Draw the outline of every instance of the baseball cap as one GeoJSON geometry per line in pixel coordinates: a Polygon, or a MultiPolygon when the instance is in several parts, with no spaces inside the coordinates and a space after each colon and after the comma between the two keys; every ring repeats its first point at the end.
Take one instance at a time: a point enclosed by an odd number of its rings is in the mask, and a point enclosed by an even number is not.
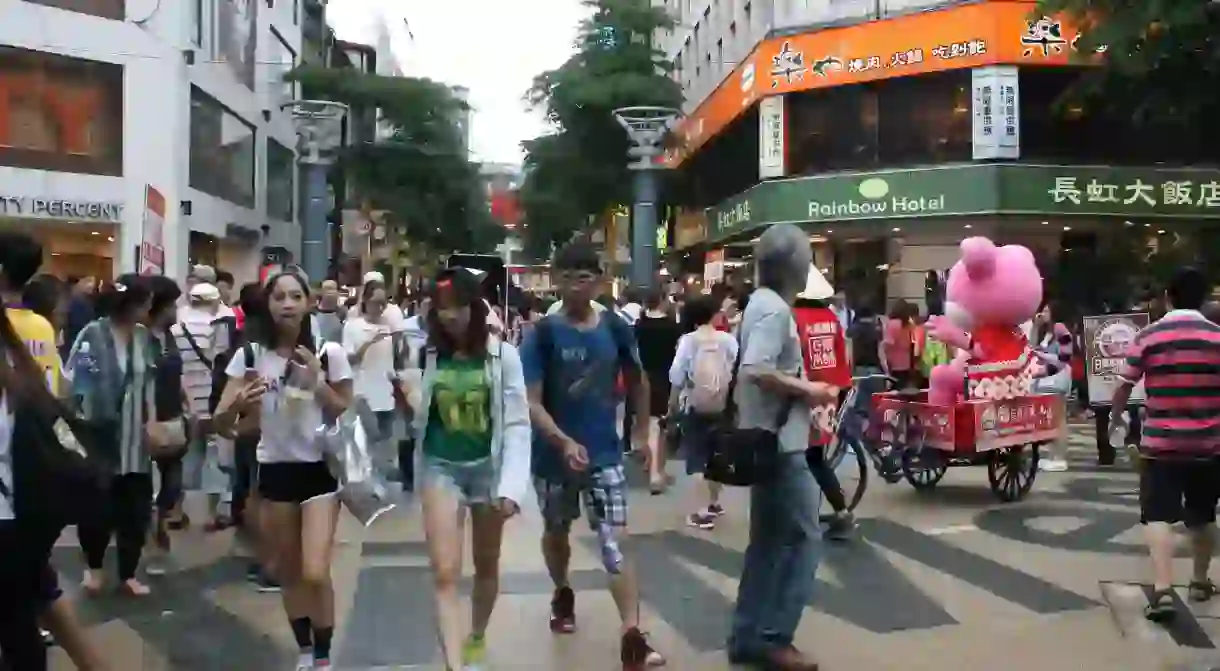
{"type": "Polygon", "coordinates": [[[199,282],[213,284],[216,282],[216,272],[213,267],[205,264],[197,264],[192,267],[189,274],[189,277],[199,282]]]}
{"type": "Polygon", "coordinates": [[[212,302],[220,300],[220,290],[215,286],[205,282],[200,282],[192,287],[189,293],[190,298],[203,301],[212,302]]]}
{"type": "Polygon", "coordinates": [[[447,268],[440,271],[435,279],[427,288],[427,294],[432,300],[434,306],[438,306],[442,299],[447,299],[458,305],[468,304],[476,298],[481,296],[481,284],[475,276],[464,268],[447,268]]]}
{"type": "Polygon", "coordinates": [[[362,283],[367,284],[371,282],[377,282],[385,285],[385,279],[383,274],[377,271],[370,271],[364,275],[362,283]]]}

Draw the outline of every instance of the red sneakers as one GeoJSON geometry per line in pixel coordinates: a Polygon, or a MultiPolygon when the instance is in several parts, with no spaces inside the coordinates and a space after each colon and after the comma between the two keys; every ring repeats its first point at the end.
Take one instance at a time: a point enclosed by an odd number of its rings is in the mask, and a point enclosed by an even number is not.
{"type": "Polygon", "coordinates": [[[566,634],[574,633],[576,630],[575,613],[574,609],[575,603],[574,591],[569,587],[562,587],[554,591],[551,604],[550,630],[555,633],[566,634]]]}

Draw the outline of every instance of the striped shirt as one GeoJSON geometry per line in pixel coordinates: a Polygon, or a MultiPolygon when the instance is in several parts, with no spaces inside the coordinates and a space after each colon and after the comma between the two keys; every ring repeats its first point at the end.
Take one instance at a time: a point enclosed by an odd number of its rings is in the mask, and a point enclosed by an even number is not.
{"type": "Polygon", "coordinates": [[[1143,378],[1146,392],[1147,418],[1143,425],[1142,447],[1151,456],[1220,456],[1220,327],[1193,310],[1173,310],[1138,333],[1127,352],[1127,359],[1118,376],[1132,385],[1143,378]]]}
{"type": "Polygon", "coordinates": [[[188,401],[191,414],[200,417],[208,417],[212,383],[211,363],[215,358],[217,348],[214,338],[216,320],[233,316],[232,311],[222,305],[216,311],[188,306],[178,310],[178,323],[171,327],[171,332],[174,336],[183,362],[182,387],[188,401]],[[200,352],[206,358],[206,362],[200,359],[200,352]]]}

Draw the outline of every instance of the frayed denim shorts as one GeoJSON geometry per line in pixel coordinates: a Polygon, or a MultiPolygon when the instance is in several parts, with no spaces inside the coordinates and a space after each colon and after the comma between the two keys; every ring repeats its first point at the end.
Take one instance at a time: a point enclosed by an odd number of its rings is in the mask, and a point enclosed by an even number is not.
{"type": "Polygon", "coordinates": [[[490,504],[494,498],[496,483],[495,467],[491,457],[469,462],[452,462],[425,455],[422,462],[423,467],[421,482],[423,487],[440,487],[454,494],[463,505],[490,504]]]}

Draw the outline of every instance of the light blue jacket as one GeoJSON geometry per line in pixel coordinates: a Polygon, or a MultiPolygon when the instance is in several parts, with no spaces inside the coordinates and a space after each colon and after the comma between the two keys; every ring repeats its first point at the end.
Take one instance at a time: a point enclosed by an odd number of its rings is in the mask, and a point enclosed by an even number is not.
{"type": "MultiPolygon", "coordinates": [[[[491,386],[492,458],[497,476],[496,497],[509,499],[521,506],[531,487],[531,464],[532,438],[528,402],[519,351],[512,345],[493,336],[488,341],[489,356],[485,368],[491,386]]],[[[417,445],[422,446],[432,404],[432,390],[437,363],[436,348],[429,348],[425,354],[421,386],[412,424],[412,431],[417,445]]],[[[413,354],[409,360],[413,366],[420,358],[413,354]]]]}

